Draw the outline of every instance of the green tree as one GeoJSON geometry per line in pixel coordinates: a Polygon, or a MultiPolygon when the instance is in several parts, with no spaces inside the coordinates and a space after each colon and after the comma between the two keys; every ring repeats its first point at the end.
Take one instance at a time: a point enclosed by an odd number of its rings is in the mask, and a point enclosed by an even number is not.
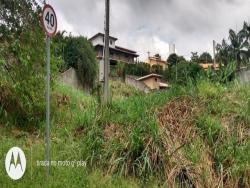
{"type": "Polygon", "coordinates": [[[237,69],[239,70],[241,66],[242,63],[246,63],[248,60],[248,51],[245,49],[249,46],[248,45],[247,41],[244,40],[244,34],[242,32],[236,33],[234,30],[230,29],[229,31],[229,35],[230,45],[228,49],[229,52],[231,57],[236,61],[237,69]]]}
{"type": "Polygon", "coordinates": [[[37,3],[35,0],[22,0],[24,1],[16,0],[1,0],[0,3],[0,34],[1,32],[0,40],[7,39],[20,39],[23,33],[36,27],[40,25],[39,18],[39,13],[41,12],[41,8],[37,3]]]}
{"type": "Polygon", "coordinates": [[[212,63],[213,62],[212,57],[208,52],[203,52],[199,57],[199,58],[198,62],[201,63],[212,63]]]}
{"type": "Polygon", "coordinates": [[[243,27],[244,28],[240,31],[241,33],[245,38],[245,44],[247,49],[248,61],[249,63],[250,59],[250,24],[249,24],[246,22],[244,22],[243,27]]]}
{"type": "Polygon", "coordinates": [[[224,66],[228,65],[229,62],[232,61],[229,50],[229,46],[226,41],[227,40],[223,39],[221,44],[217,44],[216,48],[217,52],[216,57],[217,62],[219,62],[221,64],[226,65],[224,66]]]}
{"type": "Polygon", "coordinates": [[[174,53],[170,55],[169,56],[167,60],[167,61],[170,65],[171,66],[177,63],[178,59],[178,55],[174,53]]]}
{"type": "Polygon", "coordinates": [[[163,72],[163,67],[160,65],[152,65],[151,70],[152,73],[158,74],[162,75],[164,71],[163,72]]]}
{"type": "Polygon", "coordinates": [[[195,82],[196,82],[197,79],[199,75],[201,75],[203,72],[202,68],[197,64],[190,62],[186,62],[182,61],[182,62],[176,64],[170,67],[166,70],[164,75],[165,79],[178,84],[185,85],[190,81],[195,82]],[[178,75],[176,78],[176,69],[178,71],[178,75]]]}
{"type": "Polygon", "coordinates": [[[96,78],[97,74],[97,68],[98,70],[96,56],[94,49],[92,45],[86,38],[82,37],[77,37],[69,36],[67,39],[66,44],[64,50],[64,58],[65,62],[69,67],[73,67],[77,70],[77,74],[84,88],[90,88],[92,89],[95,85],[96,78]]]}
{"type": "Polygon", "coordinates": [[[131,75],[140,76],[144,76],[148,74],[150,74],[150,70],[151,68],[149,64],[141,62],[142,63],[134,64],[126,64],[125,67],[125,73],[131,75]]]}
{"type": "Polygon", "coordinates": [[[248,48],[250,45],[250,24],[249,24],[246,22],[244,22],[243,26],[243,30],[242,28],[241,32],[246,39],[246,40],[248,43],[248,48]]]}
{"type": "Polygon", "coordinates": [[[191,52],[191,62],[194,63],[198,63],[199,61],[199,57],[198,52],[191,52]]]}
{"type": "MultiPolygon", "coordinates": [[[[0,54],[0,107],[1,111],[0,113],[1,117],[6,117],[6,121],[13,120],[10,124],[27,125],[36,125],[43,120],[45,107],[44,102],[44,96],[45,84],[44,80],[45,72],[45,35],[41,27],[39,15],[41,12],[41,7],[39,7],[35,1],[31,0],[17,1],[19,0],[1,0],[0,13],[0,27],[1,31],[0,54]]],[[[61,61],[52,54],[51,53],[52,83],[52,88],[54,78],[57,71],[57,64],[61,61]]]]}

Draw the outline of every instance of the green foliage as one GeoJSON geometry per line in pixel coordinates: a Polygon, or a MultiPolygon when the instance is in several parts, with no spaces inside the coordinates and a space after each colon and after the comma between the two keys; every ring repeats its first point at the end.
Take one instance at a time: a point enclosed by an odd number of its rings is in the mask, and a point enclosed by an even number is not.
{"type": "Polygon", "coordinates": [[[198,62],[201,63],[212,63],[213,62],[212,57],[208,52],[203,52],[199,57],[198,62]]]}
{"type": "Polygon", "coordinates": [[[198,52],[191,52],[191,62],[195,63],[199,63],[199,57],[198,52]]]}
{"type": "Polygon", "coordinates": [[[178,55],[174,53],[175,54],[172,54],[168,57],[167,62],[171,65],[175,65],[178,61],[178,55]]]}
{"type": "Polygon", "coordinates": [[[138,64],[126,64],[125,66],[125,70],[126,74],[138,76],[144,76],[148,74],[150,74],[150,65],[145,63],[140,63],[138,64]]]}
{"type": "Polygon", "coordinates": [[[189,160],[193,162],[195,164],[200,163],[202,158],[202,156],[201,156],[203,149],[204,151],[205,146],[202,140],[198,138],[195,141],[189,144],[184,147],[185,157],[189,160]]]}
{"type": "Polygon", "coordinates": [[[221,94],[224,90],[224,89],[219,83],[215,84],[209,81],[201,80],[197,85],[198,95],[200,98],[205,99],[213,99],[218,98],[222,95],[221,94]]]}
{"type": "Polygon", "coordinates": [[[70,67],[74,67],[77,71],[78,76],[83,86],[83,87],[92,88],[96,85],[95,84],[97,73],[97,62],[95,52],[92,45],[91,44],[86,38],[82,37],[78,37],[69,36],[67,39],[66,44],[64,50],[64,59],[66,64],[70,67]]]}
{"type": "Polygon", "coordinates": [[[216,142],[220,135],[222,131],[223,130],[221,125],[219,121],[218,123],[218,120],[214,119],[209,116],[203,116],[199,118],[197,125],[199,129],[200,129],[202,134],[207,140],[209,145],[214,145],[212,144],[216,143],[216,142]]]}
{"type": "MultiPolygon", "coordinates": [[[[35,2],[27,0],[21,3],[17,1],[4,1],[5,10],[1,10],[1,18],[3,21],[1,27],[5,32],[1,39],[4,43],[0,43],[0,57],[1,61],[0,68],[1,72],[0,79],[0,103],[2,111],[1,116],[4,116],[7,122],[2,122],[8,124],[13,124],[22,126],[29,125],[36,126],[43,120],[45,107],[44,102],[45,80],[44,82],[45,72],[45,35],[40,25],[38,16],[41,9],[37,7],[35,2]],[[13,3],[17,9],[13,10],[13,3]],[[21,24],[16,22],[21,21],[21,24]],[[19,19],[13,19],[17,17],[19,19]]],[[[55,77],[55,72],[57,72],[57,66],[61,59],[55,58],[51,53],[52,86],[53,88],[53,81],[55,77]]]]}
{"type": "Polygon", "coordinates": [[[110,80],[110,84],[112,100],[119,100],[126,99],[132,96],[141,95],[142,95],[142,92],[138,90],[132,86],[130,86],[120,81],[112,80],[110,80]]]}
{"type": "Polygon", "coordinates": [[[127,63],[122,62],[118,62],[117,65],[117,73],[118,77],[120,77],[124,79],[125,79],[125,64],[127,63]]]}
{"type": "MultiPolygon", "coordinates": [[[[229,186],[237,184],[240,178],[244,178],[244,185],[248,187],[249,154],[250,150],[249,143],[247,123],[247,117],[249,113],[249,104],[245,104],[245,99],[250,97],[249,89],[239,85],[230,83],[227,87],[218,83],[217,84],[204,80],[195,85],[181,86],[174,86],[167,92],[154,93],[150,95],[136,94],[126,98],[116,98],[111,105],[106,107],[101,107],[92,96],[59,84],[55,85],[52,98],[53,105],[57,106],[57,110],[53,111],[51,131],[53,135],[52,154],[52,160],[82,160],[87,162],[87,168],[73,167],[53,167],[51,177],[56,180],[51,182],[51,186],[71,185],[73,187],[78,187],[83,185],[94,186],[123,187],[136,186],[138,181],[140,186],[146,187],[153,177],[156,181],[155,185],[159,186],[166,182],[163,187],[170,186],[166,180],[170,173],[169,169],[174,169],[175,173],[170,180],[174,179],[180,168],[188,167],[186,176],[190,177],[189,173],[194,171],[192,180],[202,186],[218,184],[217,178],[222,174],[231,174],[224,182],[232,182],[229,186]],[[188,117],[191,129],[185,127],[170,133],[176,138],[177,148],[183,137],[179,136],[181,130],[191,132],[193,139],[184,140],[183,148],[173,153],[171,158],[167,158],[168,152],[164,145],[169,138],[164,138],[158,119],[158,114],[169,101],[174,101],[183,96],[192,96],[192,114],[198,112],[197,116],[188,117]],[[227,110],[221,111],[221,108],[226,106],[227,110]],[[225,119],[231,120],[225,124],[225,119]],[[99,175],[105,173],[105,178],[99,175]]],[[[30,159],[31,148],[27,145],[27,139],[32,141],[33,179],[30,183],[30,165],[27,172],[18,186],[23,187],[30,186],[38,188],[45,176],[44,168],[36,165],[36,160],[43,160],[43,129],[38,129],[38,136],[34,138],[31,134],[25,132],[18,139],[8,130],[1,128],[2,134],[0,141],[3,145],[1,153],[5,153],[13,143],[18,143],[30,159]]],[[[6,186],[12,185],[3,169],[0,173],[0,184],[6,186]]],[[[176,114],[174,105],[170,114],[165,115],[176,114]]],[[[118,90],[124,90],[116,83],[118,90]]],[[[185,109],[182,104],[180,110],[185,109]]],[[[116,87],[113,88],[115,94],[116,87]]],[[[5,155],[0,155],[1,159],[5,155]]]]}
{"type": "Polygon", "coordinates": [[[0,3],[0,21],[1,19],[0,26],[0,41],[7,40],[19,39],[22,37],[22,33],[29,32],[27,31],[31,30],[39,25],[40,25],[39,18],[39,13],[41,12],[41,8],[37,3],[35,0],[22,0],[24,1],[16,0],[1,0],[0,3]]]}
{"type": "Polygon", "coordinates": [[[237,34],[234,30],[230,29],[229,32],[229,43],[230,41],[229,45],[224,38],[221,44],[218,44],[216,48],[218,52],[216,57],[217,61],[226,65],[230,63],[235,63],[237,67],[237,70],[240,70],[240,67],[244,64],[245,64],[249,63],[250,55],[249,33],[249,27],[247,23],[244,23],[242,30],[240,30],[237,34]]]}
{"type": "Polygon", "coordinates": [[[236,76],[236,63],[230,63],[224,66],[220,66],[219,70],[215,70],[210,68],[204,74],[206,78],[207,78],[213,82],[218,82],[224,84],[228,82],[230,82],[234,80],[236,76]]]}
{"type": "Polygon", "coordinates": [[[163,75],[164,71],[163,72],[163,67],[160,65],[152,65],[151,70],[151,72],[156,74],[163,75]]]}
{"type": "Polygon", "coordinates": [[[203,72],[202,68],[197,64],[193,63],[185,62],[180,62],[182,63],[177,63],[177,65],[173,65],[166,70],[165,73],[165,78],[170,81],[175,83],[185,85],[189,82],[195,82],[203,72]]]}

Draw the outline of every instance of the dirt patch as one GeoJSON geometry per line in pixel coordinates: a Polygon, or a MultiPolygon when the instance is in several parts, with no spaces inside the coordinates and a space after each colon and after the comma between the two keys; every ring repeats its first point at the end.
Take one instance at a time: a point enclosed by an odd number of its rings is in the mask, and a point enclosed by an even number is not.
{"type": "Polygon", "coordinates": [[[120,125],[112,123],[111,124],[107,124],[104,129],[104,140],[106,141],[110,139],[119,138],[117,139],[122,139],[124,136],[125,135],[123,130],[120,125]]]}

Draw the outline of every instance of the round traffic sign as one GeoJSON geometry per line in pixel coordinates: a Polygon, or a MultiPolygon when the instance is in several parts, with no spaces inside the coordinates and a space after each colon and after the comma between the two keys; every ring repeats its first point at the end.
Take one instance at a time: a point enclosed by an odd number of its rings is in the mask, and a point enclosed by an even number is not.
{"type": "Polygon", "coordinates": [[[45,31],[48,36],[51,37],[55,35],[57,30],[57,18],[54,10],[51,5],[46,4],[43,9],[42,14],[42,24],[45,31]]]}

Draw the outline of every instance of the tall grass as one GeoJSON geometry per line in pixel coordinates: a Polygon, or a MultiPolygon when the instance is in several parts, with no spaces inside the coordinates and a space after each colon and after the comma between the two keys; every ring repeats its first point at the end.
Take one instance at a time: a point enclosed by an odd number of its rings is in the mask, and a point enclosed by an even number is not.
{"type": "MultiPolygon", "coordinates": [[[[117,95],[113,97],[112,104],[106,107],[101,106],[93,96],[75,90],[57,83],[53,93],[52,126],[51,134],[52,144],[52,160],[82,160],[87,162],[87,168],[80,168],[52,167],[51,187],[65,186],[82,187],[126,187],[147,186],[152,187],[156,185],[175,187],[181,185],[200,187],[220,187],[249,186],[250,172],[250,149],[249,104],[250,94],[249,89],[236,83],[224,85],[212,83],[206,80],[201,80],[196,85],[189,83],[185,86],[173,85],[169,91],[145,95],[117,82],[119,87],[113,87],[113,93],[118,88],[117,95]]],[[[11,145],[21,145],[29,159],[32,147],[32,163],[28,165],[28,171],[19,185],[23,187],[43,187],[43,181],[45,172],[43,167],[35,166],[36,160],[44,160],[44,127],[30,133],[18,129],[15,133],[12,129],[6,129],[1,126],[1,154],[0,158],[4,160],[4,154],[11,145]],[[31,166],[35,167],[31,173],[31,166]],[[31,174],[33,178],[31,183],[31,174]]],[[[1,185],[8,186],[13,185],[4,172],[4,167],[1,167],[0,178],[1,185]]]]}

